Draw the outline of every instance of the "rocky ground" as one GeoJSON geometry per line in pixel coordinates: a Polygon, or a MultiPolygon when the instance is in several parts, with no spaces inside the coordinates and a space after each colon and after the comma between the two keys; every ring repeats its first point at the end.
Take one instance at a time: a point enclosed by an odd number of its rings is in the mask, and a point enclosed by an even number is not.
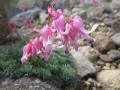
{"type": "MultiPolygon", "coordinates": [[[[75,68],[80,79],[77,88],[67,88],[64,90],[120,90],[120,1],[116,0],[113,0],[113,2],[107,3],[102,3],[95,7],[90,7],[89,9],[85,10],[80,8],[80,6],[75,7],[71,10],[65,9],[63,10],[65,15],[70,17],[75,15],[79,15],[80,16],[84,19],[85,26],[89,31],[93,24],[98,23],[99,23],[99,26],[97,30],[90,35],[94,38],[94,43],[91,44],[85,41],[79,41],[78,43],[80,47],[78,52],[74,52],[73,47],[70,47],[72,56],[70,58],[73,62],[75,68]]],[[[43,82],[36,78],[32,78],[24,77],[15,81],[9,78],[0,78],[0,90],[60,90],[55,87],[46,83],[43,82]]],[[[22,23],[17,25],[21,25],[22,27],[18,29],[18,31],[22,36],[26,36],[33,37],[37,35],[32,31],[34,26],[40,28],[45,24],[47,17],[46,11],[36,9],[31,9],[33,10],[31,16],[30,16],[33,22],[33,27],[32,28],[28,29],[27,29],[21,24],[23,23],[24,15],[26,12],[22,12],[22,16],[18,15],[20,17],[15,16],[11,19],[17,23],[22,23]],[[37,16],[38,16],[37,19],[33,19],[37,16]],[[22,22],[18,22],[21,20],[22,22]]],[[[12,35],[13,37],[18,36],[16,35],[12,35]]]]}

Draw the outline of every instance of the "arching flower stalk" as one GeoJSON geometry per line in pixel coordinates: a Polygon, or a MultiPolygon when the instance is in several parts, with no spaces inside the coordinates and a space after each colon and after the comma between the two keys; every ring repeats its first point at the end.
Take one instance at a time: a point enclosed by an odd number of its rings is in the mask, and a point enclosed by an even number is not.
{"type": "Polygon", "coordinates": [[[36,37],[36,38],[30,40],[28,44],[24,46],[23,51],[23,55],[21,60],[23,64],[27,62],[29,58],[33,58],[36,54],[39,54],[41,58],[42,58],[47,62],[50,56],[52,56],[53,53],[56,48],[59,48],[55,42],[56,39],[60,41],[65,48],[65,53],[68,53],[69,51],[69,44],[72,44],[76,51],[78,50],[78,43],[77,45],[78,40],[82,38],[83,39],[90,41],[88,42],[93,42],[93,40],[88,34],[92,33],[98,26],[98,24],[95,24],[91,30],[92,31],[88,31],[84,28],[83,21],[79,16],[75,16],[71,18],[67,19],[63,14],[62,10],[61,9],[53,10],[53,7],[49,6],[48,8],[48,12],[49,18],[50,20],[51,18],[52,22],[47,23],[43,28],[39,30],[40,29],[34,28],[35,33],[36,32],[38,32],[40,37],[36,37]]]}

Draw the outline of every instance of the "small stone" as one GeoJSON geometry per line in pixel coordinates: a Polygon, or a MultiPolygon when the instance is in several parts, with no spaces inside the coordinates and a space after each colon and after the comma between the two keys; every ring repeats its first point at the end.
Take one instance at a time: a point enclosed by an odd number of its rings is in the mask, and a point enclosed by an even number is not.
{"type": "Polygon", "coordinates": [[[2,85],[8,85],[13,82],[13,79],[9,78],[6,78],[2,83],[2,85]]]}
{"type": "Polygon", "coordinates": [[[115,88],[120,88],[120,70],[104,70],[100,72],[97,74],[97,79],[100,83],[104,84],[107,88],[109,88],[109,89],[107,89],[105,90],[110,90],[111,87],[112,88],[114,88],[114,89],[111,89],[112,90],[116,89],[115,88]]]}
{"type": "Polygon", "coordinates": [[[110,68],[111,67],[105,66],[101,69],[106,70],[110,70],[110,68]]]}
{"type": "Polygon", "coordinates": [[[95,41],[94,44],[99,51],[104,53],[110,50],[115,48],[115,46],[113,42],[110,38],[106,36],[99,35],[95,37],[95,41]]]}
{"type": "Polygon", "coordinates": [[[86,19],[87,17],[87,12],[84,10],[79,10],[81,11],[75,12],[69,17],[78,16],[79,16],[83,19],[86,19]]]}
{"type": "Polygon", "coordinates": [[[40,13],[40,22],[41,24],[45,24],[48,17],[47,13],[43,11],[43,12],[40,13]]]}
{"type": "Polygon", "coordinates": [[[109,50],[111,51],[107,52],[107,56],[108,55],[114,59],[119,59],[120,57],[120,51],[118,50],[109,50]]]}
{"type": "Polygon", "coordinates": [[[113,32],[117,33],[120,32],[120,18],[117,18],[117,19],[113,21],[112,26],[112,28],[113,32]]]}
{"type": "Polygon", "coordinates": [[[93,62],[97,60],[100,54],[99,51],[89,46],[81,46],[83,47],[79,47],[79,49],[87,58],[93,62]]]}
{"type": "Polygon", "coordinates": [[[120,33],[115,33],[117,34],[114,34],[111,38],[115,44],[116,45],[119,47],[120,47],[120,33]]]}
{"type": "Polygon", "coordinates": [[[64,13],[65,16],[70,16],[71,14],[71,13],[68,9],[64,9],[63,13],[64,13]]]}
{"type": "Polygon", "coordinates": [[[111,56],[107,55],[100,55],[100,59],[104,61],[105,62],[109,62],[113,61],[113,58],[111,56]]]}
{"type": "Polygon", "coordinates": [[[86,57],[79,51],[76,52],[73,48],[70,52],[71,54],[70,59],[73,63],[73,66],[76,70],[79,77],[82,78],[88,75],[96,73],[96,69],[93,65],[88,59],[87,57],[86,57]]]}

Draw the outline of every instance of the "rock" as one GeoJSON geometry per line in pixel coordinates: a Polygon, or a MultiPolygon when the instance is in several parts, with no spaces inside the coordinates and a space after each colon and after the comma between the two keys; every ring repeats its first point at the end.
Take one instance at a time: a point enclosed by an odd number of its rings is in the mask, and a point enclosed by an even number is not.
{"type": "Polygon", "coordinates": [[[113,21],[111,27],[112,25],[112,28],[113,32],[117,33],[120,32],[120,18],[117,18],[117,19],[113,21]]]}
{"type": "Polygon", "coordinates": [[[93,62],[97,60],[100,54],[99,51],[89,46],[83,46],[78,49],[82,52],[80,53],[82,53],[91,61],[93,62]]]}
{"type": "Polygon", "coordinates": [[[43,82],[36,78],[32,78],[24,77],[22,78],[21,78],[17,80],[9,85],[8,85],[5,87],[1,88],[1,90],[61,90],[57,88],[44,82],[43,82]]]}
{"type": "Polygon", "coordinates": [[[88,58],[83,55],[80,51],[76,51],[72,49],[70,52],[71,53],[70,60],[73,61],[73,66],[76,70],[79,77],[82,78],[90,74],[92,74],[96,73],[96,69],[93,65],[88,59],[88,58]]]}
{"type": "Polygon", "coordinates": [[[120,33],[115,33],[117,34],[114,34],[111,38],[115,44],[119,47],[120,47],[120,33]]]}
{"type": "Polygon", "coordinates": [[[39,15],[41,11],[39,8],[36,8],[36,9],[24,11],[24,12],[18,14],[10,20],[10,21],[14,23],[16,27],[20,27],[24,25],[24,22],[26,18],[30,20],[31,21],[33,21],[38,15],[39,17],[39,15]]]}
{"type": "Polygon", "coordinates": [[[81,9],[79,8],[73,8],[72,11],[72,13],[79,12],[80,12],[81,9]]]}
{"type": "Polygon", "coordinates": [[[11,5],[10,8],[10,14],[9,18],[11,18],[18,14],[19,13],[23,12],[24,11],[16,7],[11,5]]]}
{"type": "Polygon", "coordinates": [[[3,82],[2,80],[2,84],[3,86],[8,85],[13,82],[13,79],[9,78],[6,78],[3,82]]]}
{"type": "Polygon", "coordinates": [[[81,10],[78,12],[74,12],[70,17],[76,16],[80,16],[82,19],[86,19],[87,17],[87,12],[85,10],[81,10]]]}
{"type": "Polygon", "coordinates": [[[120,1],[118,0],[112,0],[112,1],[109,5],[113,10],[116,9],[120,9],[120,1]]]}
{"type": "Polygon", "coordinates": [[[96,7],[90,7],[87,11],[87,18],[89,21],[94,20],[95,20],[99,21],[100,17],[105,13],[111,13],[112,12],[111,8],[110,8],[108,3],[102,3],[100,4],[96,7]]]}
{"type": "Polygon", "coordinates": [[[107,52],[107,55],[111,56],[113,59],[119,59],[120,57],[120,51],[118,50],[109,50],[111,51],[107,52]]]}
{"type": "Polygon", "coordinates": [[[99,72],[97,76],[97,80],[101,83],[105,85],[106,89],[104,90],[119,90],[120,86],[120,70],[102,70],[104,71],[99,72]]]}
{"type": "Polygon", "coordinates": [[[111,56],[107,55],[100,55],[100,59],[104,61],[105,62],[109,62],[113,61],[113,58],[111,56]]]}
{"type": "Polygon", "coordinates": [[[113,19],[111,18],[105,18],[104,21],[105,25],[108,25],[109,26],[113,25],[113,19]]]}
{"type": "Polygon", "coordinates": [[[55,6],[57,9],[59,8],[63,9],[66,8],[70,9],[71,7],[71,1],[73,0],[58,0],[55,6]]]}
{"type": "Polygon", "coordinates": [[[42,8],[42,4],[41,6],[42,3],[39,3],[34,1],[30,3],[26,6],[25,10],[33,9],[37,8],[41,9],[42,8]]]}
{"type": "Polygon", "coordinates": [[[64,9],[63,12],[65,16],[70,16],[71,14],[71,13],[68,9],[64,9]]]}
{"type": "Polygon", "coordinates": [[[48,17],[48,14],[44,11],[43,10],[40,14],[40,22],[41,24],[45,24],[48,17]]]}
{"type": "Polygon", "coordinates": [[[76,16],[76,15],[81,17],[82,19],[86,19],[87,17],[87,11],[85,10],[83,10],[79,8],[73,8],[72,11],[72,15],[69,17],[75,16],[76,16]]]}
{"type": "Polygon", "coordinates": [[[110,49],[114,49],[115,48],[115,44],[113,42],[110,38],[106,36],[99,35],[95,37],[95,40],[94,44],[99,51],[102,52],[106,52],[110,50],[110,49]]]}

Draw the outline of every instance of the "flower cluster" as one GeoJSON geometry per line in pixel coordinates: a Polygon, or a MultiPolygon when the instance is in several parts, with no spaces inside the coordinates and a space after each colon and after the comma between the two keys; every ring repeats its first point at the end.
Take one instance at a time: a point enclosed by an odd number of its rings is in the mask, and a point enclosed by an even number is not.
{"type": "Polygon", "coordinates": [[[37,37],[35,38],[30,40],[28,44],[24,46],[23,51],[23,55],[21,59],[21,61],[23,64],[27,62],[28,60],[28,59],[32,58],[37,54],[39,54],[41,58],[42,58],[47,62],[49,58],[52,54],[55,49],[59,47],[58,46],[55,42],[57,41],[61,41],[61,43],[65,48],[65,53],[68,53],[69,51],[69,45],[72,44],[76,51],[78,50],[78,46],[77,43],[79,39],[84,39],[90,41],[88,42],[93,42],[93,40],[88,34],[94,31],[98,26],[98,24],[95,24],[91,30],[92,31],[88,31],[84,28],[83,24],[83,20],[78,16],[75,16],[71,18],[67,19],[63,14],[62,10],[60,9],[54,10],[53,7],[49,6],[48,9],[48,15],[49,15],[48,19],[49,19],[47,24],[41,29],[34,28],[34,31],[39,33],[39,36],[41,37],[37,37]]]}

